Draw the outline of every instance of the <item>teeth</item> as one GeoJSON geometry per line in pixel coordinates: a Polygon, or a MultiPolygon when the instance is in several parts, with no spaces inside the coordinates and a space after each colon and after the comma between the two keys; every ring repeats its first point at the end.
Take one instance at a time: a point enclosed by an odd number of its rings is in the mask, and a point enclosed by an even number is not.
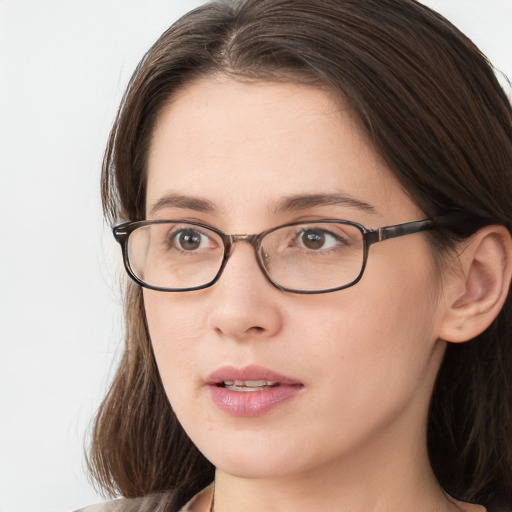
{"type": "Polygon", "coordinates": [[[226,389],[233,391],[247,392],[264,390],[269,387],[273,387],[278,385],[278,382],[263,380],[247,381],[235,380],[233,381],[225,381],[222,383],[226,389]]]}

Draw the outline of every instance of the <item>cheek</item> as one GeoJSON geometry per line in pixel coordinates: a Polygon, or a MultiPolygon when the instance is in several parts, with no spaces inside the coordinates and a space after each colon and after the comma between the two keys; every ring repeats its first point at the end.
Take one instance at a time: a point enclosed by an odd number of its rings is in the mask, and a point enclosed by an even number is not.
{"type": "Polygon", "coordinates": [[[197,305],[195,308],[180,296],[149,290],[144,290],[144,304],[150,336],[157,364],[167,393],[184,381],[184,377],[190,378],[191,371],[198,365],[201,352],[198,348],[198,343],[202,338],[202,319],[204,315],[199,311],[197,305]]]}
{"type": "MultiPolygon", "coordinates": [[[[440,310],[437,306],[438,287],[436,283],[435,272],[429,259],[425,255],[428,251],[410,251],[393,251],[393,262],[386,258],[384,253],[370,255],[367,270],[360,282],[353,287],[328,296],[318,296],[314,309],[316,321],[313,328],[307,321],[300,321],[298,329],[309,333],[316,343],[310,342],[312,352],[304,356],[304,361],[319,359],[338,365],[340,375],[344,373],[353,376],[349,379],[351,390],[358,394],[374,385],[372,392],[379,392],[379,382],[402,388],[405,384],[414,385],[414,381],[421,378],[431,363],[430,358],[437,341],[437,327],[440,310]]],[[[297,319],[311,317],[305,308],[296,315],[297,319]]],[[[386,389],[388,396],[393,396],[392,390],[386,389]]]]}
{"type": "MultiPolygon", "coordinates": [[[[402,398],[422,382],[424,378],[437,370],[437,362],[432,365],[432,355],[436,346],[437,336],[436,285],[428,262],[418,254],[417,263],[411,265],[410,258],[404,258],[402,262],[396,261],[391,265],[379,265],[378,260],[368,273],[367,279],[356,292],[361,294],[348,307],[350,311],[347,315],[349,320],[344,332],[348,332],[350,340],[345,346],[344,357],[347,367],[357,369],[357,374],[354,379],[359,385],[355,393],[359,395],[363,393],[364,386],[384,400],[391,397],[402,398]],[[373,382],[373,387],[368,382],[373,382]]],[[[372,399],[366,395],[363,399],[372,399]]]]}

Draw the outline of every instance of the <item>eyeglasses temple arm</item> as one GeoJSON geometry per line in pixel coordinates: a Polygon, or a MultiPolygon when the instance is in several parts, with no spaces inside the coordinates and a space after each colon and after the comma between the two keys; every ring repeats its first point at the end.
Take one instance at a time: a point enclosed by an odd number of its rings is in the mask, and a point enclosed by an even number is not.
{"type": "Polygon", "coordinates": [[[435,225],[434,219],[423,219],[425,220],[415,221],[389,226],[366,232],[366,240],[369,245],[378,242],[389,239],[407,235],[419,232],[433,229],[435,225]]]}

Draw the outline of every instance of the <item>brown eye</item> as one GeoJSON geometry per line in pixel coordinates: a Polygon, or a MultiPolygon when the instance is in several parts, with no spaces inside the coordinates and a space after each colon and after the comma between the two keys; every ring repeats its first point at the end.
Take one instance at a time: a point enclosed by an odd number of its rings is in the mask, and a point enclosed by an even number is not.
{"type": "Polygon", "coordinates": [[[326,241],[326,234],[322,230],[314,229],[309,229],[303,231],[300,236],[301,245],[305,248],[313,250],[317,250],[322,249],[326,241]]]}
{"type": "Polygon", "coordinates": [[[194,251],[203,248],[207,243],[207,236],[195,230],[191,229],[185,229],[177,233],[174,237],[174,242],[177,247],[178,248],[185,251],[194,251]]]}

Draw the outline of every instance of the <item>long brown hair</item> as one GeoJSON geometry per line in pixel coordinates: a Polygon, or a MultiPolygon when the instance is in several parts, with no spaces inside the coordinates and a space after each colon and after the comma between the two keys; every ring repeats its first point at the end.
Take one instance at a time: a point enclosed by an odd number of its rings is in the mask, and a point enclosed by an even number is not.
{"type": "MultiPolygon", "coordinates": [[[[189,13],[167,30],[144,57],[131,79],[109,139],[103,166],[102,191],[105,214],[110,221],[143,219],[145,210],[145,176],[148,145],[157,115],[175,91],[198,78],[221,72],[245,79],[304,81],[329,87],[351,105],[376,150],[427,216],[444,215],[448,220],[431,241],[439,252],[487,224],[501,224],[512,230],[512,109],[489,63],[473,43],[444,18],[413,0],[241,0],[209,3],[189,13]]],[[[488,330],[467,344],[449,344],[433,393],[428,426],[428,444],[432,467],[442,487],[457,498],[490,506],[499,502],[512,505],[512,301],[510,292],[502,312],[488,330]]],[[[176,502],[183,502],[213,478],[213,466],[198,452],[179,424],[165,396],[151,348],[140,289],[129,282],[126,294],[126,347],[117,374],[96,418],[89,461],[94,475],[105,491],[131,497],[173,490],[176,502]]]]}

